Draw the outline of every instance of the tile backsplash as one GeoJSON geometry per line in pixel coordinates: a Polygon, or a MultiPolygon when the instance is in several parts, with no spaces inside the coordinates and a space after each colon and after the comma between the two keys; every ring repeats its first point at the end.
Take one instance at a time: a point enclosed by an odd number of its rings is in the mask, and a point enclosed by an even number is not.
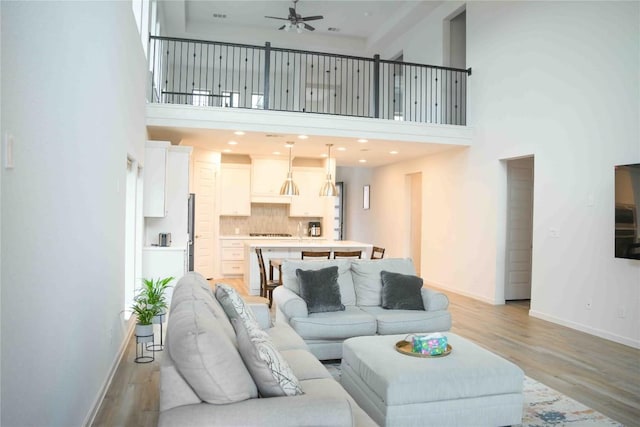
{"type": "Polygon", "coordinates": [[[285,204],[251,204],[251,217],[220,216],[220,236],[236,234],[235,230],[238,229],[238,234],[245,235],[252,233],[287,233],[295,236],[297,232],[298,223],[301,222],[304,229],[308,229],[308,222],[313,221],[322,221],[322,218],[303,217],[305,218],[289,217],[289,205],[285,204]]]}

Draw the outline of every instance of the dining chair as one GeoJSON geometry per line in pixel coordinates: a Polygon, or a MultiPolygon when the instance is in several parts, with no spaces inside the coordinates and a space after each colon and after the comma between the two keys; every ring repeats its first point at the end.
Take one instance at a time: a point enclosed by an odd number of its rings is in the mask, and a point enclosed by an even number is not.
{"type": "Polygon", "coordinates": [[[385,248],[374,246],[372,248],[371,259],[381,259],[384,257],[385,249],[385,248]]]}
{"type": "Polygon", "coordinates": [[[354,258],[361,259],[362,255],[362,251],[360,250],[356,250],[354,251],[334,251],[334,259],[343,258],[354,258]]]}
{"type": "Polygon", "coordinates": [[[261,296],[269,299],[269,307],[271,307],[273,298],[273,291],[276,287],[280,285],[280,282],[272,280],[267,279],[266,271],[261,247],[255,249],[257,255],[260,273],[260,294],[261,296]]]}
{"type": "Polygon", "coordinates": [[[305,250],[301,251],[301,259],[317,258],[330,259],[330,256],[331,252],[329,251],[303,251],[305,250]]]}

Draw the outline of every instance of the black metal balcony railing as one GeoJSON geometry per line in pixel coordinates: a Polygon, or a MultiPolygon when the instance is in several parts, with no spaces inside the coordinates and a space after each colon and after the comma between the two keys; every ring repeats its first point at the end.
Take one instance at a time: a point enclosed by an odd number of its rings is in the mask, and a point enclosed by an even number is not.
{"type": "Polygon", "coordinates": [[[251,108],[377,118],[428,123],[466,125],[466,94],[468,70],[384,60],[377,55],[371,58],[276,48],[267,43],[263,46],[257,46],[150,36],[151,102],[241,108],[251,108]]]}

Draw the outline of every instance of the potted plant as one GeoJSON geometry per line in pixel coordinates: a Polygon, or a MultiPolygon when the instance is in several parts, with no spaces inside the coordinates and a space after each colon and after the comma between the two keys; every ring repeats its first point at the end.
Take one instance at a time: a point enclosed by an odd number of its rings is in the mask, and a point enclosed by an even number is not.
{"type": "Polygon", "coordinates": [[[144,337],[137,340],[139,342],[149,342],[153,341],[153,319],[158,313],[159,308],[149,303],[147,299],[143,296],[139,295],[135,300],[132,310],[137,317],[137,321],[135,329],[135,333],[137,337],[144,337]]]}
{"type": "Polygon", "coordinates": [[[144,297],[148,304],[155,306],[158,310],[156,315],[153,320],[153,323],[162,323],[162,316],[165,314],[168,307],[165,294],[170,282],[175,278],[171,276],[171,277],[152,279],[143,279],[143,286],[139,295],[144,297]]]}

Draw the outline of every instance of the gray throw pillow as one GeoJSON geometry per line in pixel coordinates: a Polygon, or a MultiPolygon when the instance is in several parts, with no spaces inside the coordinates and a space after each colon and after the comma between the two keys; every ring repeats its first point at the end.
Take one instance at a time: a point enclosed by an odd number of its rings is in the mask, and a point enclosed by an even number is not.
{"type": "Polygon", "coordinates": [[[300,288],[300,295],[307,304],[308,313],[340,311],[344,311],[345,307],[342,303],[340,289],[338,282],[338,267],[334,266],[316,270],[308,270],[296,269],[296,275],[298,279],[300,288]]]}
{"type": "Polygon", "coordinates": [[[423,286],[423,282],[422,278],[412,275],[408,275],[385,271],[381,271],[382,289],[382,308],[387,309],[424,310],[423,300],[421,294],[421,289],[423,286]]]}

